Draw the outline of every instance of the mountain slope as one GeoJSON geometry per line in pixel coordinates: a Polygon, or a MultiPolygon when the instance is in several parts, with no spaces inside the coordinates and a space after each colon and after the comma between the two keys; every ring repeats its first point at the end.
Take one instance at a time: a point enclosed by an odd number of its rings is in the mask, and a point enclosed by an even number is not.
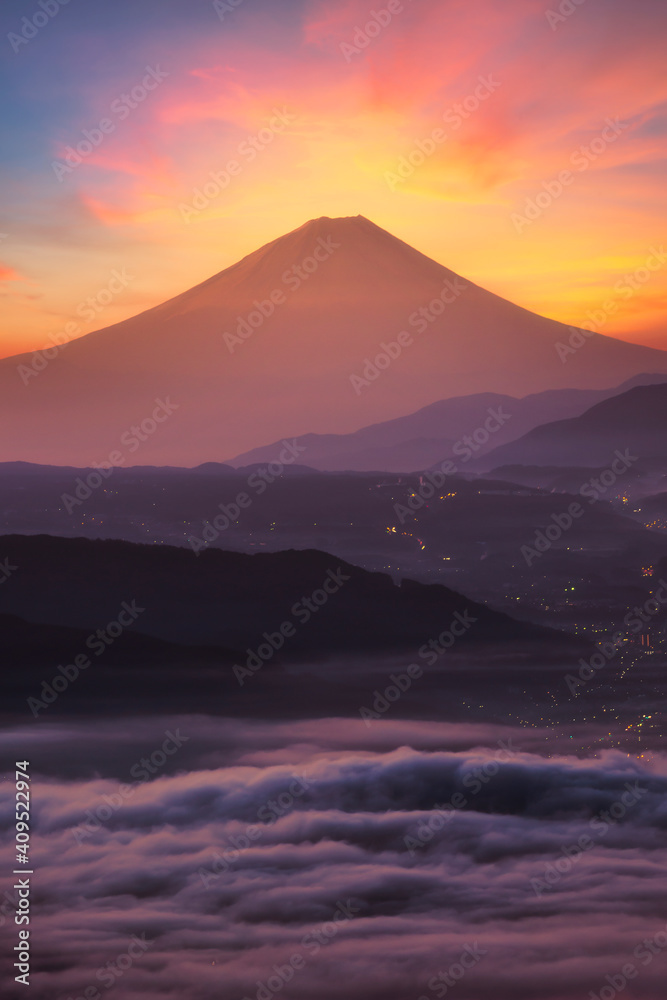
{"type": "MultiPolygon", "coordinates": [[[[298,446],[304,449],[302,457],[305,464],[322,471],[364,471],[411,472],[427,469],[447,456],[459,465],[470,460],[470,445],[463,440],[483,428],[490,415],[493,429],[485,445],[483,430],[475,443],[475,456],[481,456],[493,448],[517,439],[537,426],[554,420],[578,416],[596,403],[619,394],[636,385],[667,382],[667,375],[637,375],[613,389],[573,389],[549,390],[519,399],[496,393],[484,393],[438,401],[412,414],[367,427],[348,435],[324,435],[306,434],[297,439],[298,446]]],[[[271,461],[281,450],[281,441],[253,450],[231,460],[229,464],[239,468],[252,464],[271,461]]]]}
{"type": "Polygon", "coordinates": [[[564,387],[606,387],[641,371],[667,372],[667,353],[596,335],[564,366],[554,345],[569,338],[570,329],[499,298],[430,259],[362,217],[315,220],[264,247],[192,289],[140,315],[52,350],[49,357],[18,356],[0,362],[0,461],[18,460],[80,466],[107,461],[128,465],[163,464],[190,466],[239,454],[266,441],[303,433],[344,433],[451,396],[491,391],[513,395],[564,387]],[[402,334],[400,353],[376,378],[366,362],[384,351],[383,342],[395,354],[402,334]]]}
{"type": "MultiPolygon", "coordinates": [[[[54,664],[74,662],[76,655],[91,649],[86,644],[91,635],[87,630],[54,625],[44,625],[11,615],[0,614],[0,664],[7,670],[3,680],[17,686],[24,681],[23,670],[32,667],[53,669],[54,664]]],[[[154,666],[165,667],[171,664],[179,664],[193,658],[193,649],[144,635],[140,632],[129,630],[105,650],[104,665],[109,666],[154,666]]],[[[206,661],[221,665],[233,663],[240,653],[223,649],[197,649],[195,655],[206,661]]]]}
{"type": "Polygon", "coordinates": [[[537,427],[518,440],[493,450],[478,464],[485,469],[492,469],[507,465],[565,466],[604,466],[614,460],[616,451],[629,449],[637,458],[650,458],[667,455],[667,385],[638,386],[627,392],[598,404],[576,418],[554,422],[537,427]]]}
{"type": "Polygon", "coordinates": [[[198,557],[183,549],[108,541],[8,535],[3,537],[3,553],[19,570],[0,594],[0,613],[46,624],[113,632],[107,623],[124,622],[119,609],[136,622],[136,629],[149,636],[177,643],[255,650],[275,635],[275,650],[281,659],[307,655],[324,655],[338,651],[407,650],[414,652],[458,621],[472,624],[455,627],[465,645],[492,642],[554,643],[561,651],[577,642],[560,633],[511,619],[442,586],[404,581],[397,587],[387,574],[371,573],[319,551],[294,551],[249,555],[210,549],[198,557]],[[284,623],[291,625],[281,643],[279,634],[284,623]]]}

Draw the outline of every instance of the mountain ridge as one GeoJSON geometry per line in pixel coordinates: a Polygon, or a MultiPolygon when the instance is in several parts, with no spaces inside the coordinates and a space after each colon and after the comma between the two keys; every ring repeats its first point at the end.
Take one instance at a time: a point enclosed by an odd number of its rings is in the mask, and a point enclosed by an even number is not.
{"type": "Polygon", "coordinates": [[[511,464],[549,466],[601,465],[614,459],[616,452],[625,449],[637,451],[637,458],[653,458],[667,455],[667,384],[634,386],[626,392],[597,403],[578,417],[546,423],[535,428],[518,440],[490,451],[477,465],[485,470],[511,464]]]}
{"type": "MultiPolygon", "coordinates": [[[[415,472],[427,469],[451,452],[458,438],[472,434],[484,420],[490,409],[507,408],[507,423],[489,436],[487,447],[480,447],[480,454],[517,439],[541,424],[580,415],[597,402],[618,395],[636,385],[667,382],[667,374],[640,374],[611,389],[588,390],[580,389],[549,390],[519,398],[501,394],[486,393],[440,400],[410,414],[363,428],[348,435],[302,435],[295,439],[304,450],[304,463],[321,471],[356,471],[415,472]]],[[[281,443],[275,442],[229,459],[227,463],[237,469],[253,463],[271,461],[281,443]]]]}
{"type": "Polygon", "coordinates": [[[448,628],[448,623],[465,618],[467,627],[454,633],[468,646],[492,642],[557,643],[562,650],[579,644],[579,640],[565,633],[523,622],[489,608],[442,585],[421,583],[405,579],[396,584],[388,574],[366,570],[322,551],[308,549],[248,554],[209,548],[198,556],[180,547],[147,545],[123,541],[31,535],[4,535],[3,555],[20,569],[0,597],[0,614],[68,629],[97,629],[117,617],[118,608],[130,602],[138,630],[147,637],[188,646],[254,649],[289,620],[293,633],[276,648],[280,659],[353,650],[415,650],[448,628]],[[308,601],[321,591],[329,596],[308,601]]]}

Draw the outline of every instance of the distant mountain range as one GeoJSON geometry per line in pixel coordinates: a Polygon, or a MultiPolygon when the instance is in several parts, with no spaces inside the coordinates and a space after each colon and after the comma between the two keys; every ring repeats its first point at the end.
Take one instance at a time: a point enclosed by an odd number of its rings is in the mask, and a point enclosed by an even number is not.
{"type": "Polygon", "coordinates": [[[490,470],[503,466],[592,466],[603,467],[615,461],[617,452],[629,452],[635,459],[650,459],[667,456],[667,384],[638,386],[597,404],[578,417],[552,422],[535,428],[514,442],[495,448],[477,463],[478,467],[490,470]]]}
{"type": "MultiPolygon", "coordinates": [[[[264,442],[311,433],[347,434],[444,399],[486,393],[517,397],[552,389],[606,388],[643,371],[667,373],[667,353],[597,334],[581,340],[582,347],[563,364],[556,345],[569,342],[573,329],[508,302],[438,264],[364,218],[317,219],[267,245],[199,285],[138,316],[74,340],[0,362],[0,461],[25,461],[82,467],[99,464],[192,466],[242,455],[264,442]]],[[[431,449],[432,434],[415,429],[406,441],[394,441],[383,461],[378,442],[352,442],[361,462],[396,468],[412,454],[419,465],[444,443],[440,430],[431,449]],[[402,452],[395,447],[423,437],[425,442],[402,452]]],[[[455,425],[466,434],[476,427],[472,410],[455,425]]]]}
{"type": "MultiPolygon", "coordinates": [[[[541,424],[582,414],[593,405],[640,385],[667,382],[667,374],[641,374],[627,380],[617,387],[608,389],[558,389],[530,395],[520,399],[497,393],[484,393],[438,401],[412,414],[367,427],[348,435],[326,435],[308,434],[295,438],[302,464],[323,471],[371,471],[406,472],[423,471],[449,457],[463,473],[470,461],[475,469],[478,459],[499,446],[519,438],[541,424]]],[[[237,468],[275,460],[284,444],[278,441],[235,457],[228,464],[237,468]]]]}

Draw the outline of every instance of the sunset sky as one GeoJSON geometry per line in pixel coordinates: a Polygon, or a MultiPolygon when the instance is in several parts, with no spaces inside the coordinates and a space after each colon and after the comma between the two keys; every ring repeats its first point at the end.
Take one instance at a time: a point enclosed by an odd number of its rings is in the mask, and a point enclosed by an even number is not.
{"type": "Polygon", "coordinates": [[[0,207],[0,290],[4,304],[0,352],[4,356],[45,346],[92,295],[95,316],[82,325],[86,333],[140,312],[211,276],[261,245],[317,216],[364,215],[446,266],[529,309],[577,325],[610,300],[619,306],[599,330],[666,349],[667,257],[652,257],[653,270],[641,270],[667,234],[664,192],[667,109],[664,39],[667,11],[664,0],[586,0],[559,5],[571,14],[549,15],[549,0],[377,0],[234,0],[216,5],[206,0],[71,0],[56,11],[57,1],[5,0],[0,17],[2,32],[3,138],[0,207]],[[238,164],[225,188],[193,205],[196,194],[233,160],[238,164]],[[67,149],[83,142],[85,129],[98,143],[76,166],[66,162],[67,149]],[[361,37],[355,30],[373,21],[374,10],[386,24],[361,37]],[[396,178],[402,156],[418,164],[406,178],[396,178]],[[541,193],[541,208],[525,221],[526,202],[541,193]],[[117,288],[109,305],[96,297],[109,287],[117,288]],[[560,195],[558,177],[571,171],[560,195]],[[436,129],[441,142],[428,142],[436,129]]]}

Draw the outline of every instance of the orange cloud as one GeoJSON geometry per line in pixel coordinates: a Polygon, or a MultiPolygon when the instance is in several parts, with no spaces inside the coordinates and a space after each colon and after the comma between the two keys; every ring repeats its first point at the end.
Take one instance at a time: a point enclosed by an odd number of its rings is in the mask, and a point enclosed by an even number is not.
{"type": "Polygon", "coordinates": [[[17,281],[25,281],[26,279],[13,268],[0,262],[0,281],[4,282],[17,281]]]}

